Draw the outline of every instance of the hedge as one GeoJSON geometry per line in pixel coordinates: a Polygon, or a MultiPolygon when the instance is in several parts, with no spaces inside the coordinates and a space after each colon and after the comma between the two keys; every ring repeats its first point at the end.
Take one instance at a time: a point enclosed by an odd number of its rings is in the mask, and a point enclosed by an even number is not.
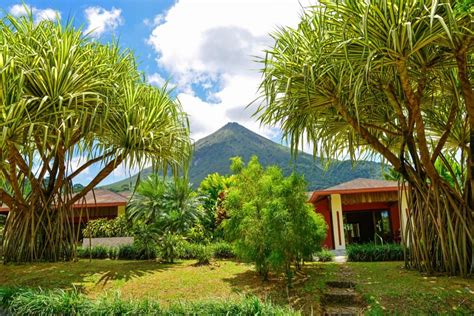
{"type": "Polygon", "coordinates": [[[367,244],[353,244],[349,245],[346,249],[347,256],[349,261],[361,261],[365,262],[378,261],[400,261],[404,260],[404,256],[403,247],[398,244],[388,243],[383,245],[367,244]]]}

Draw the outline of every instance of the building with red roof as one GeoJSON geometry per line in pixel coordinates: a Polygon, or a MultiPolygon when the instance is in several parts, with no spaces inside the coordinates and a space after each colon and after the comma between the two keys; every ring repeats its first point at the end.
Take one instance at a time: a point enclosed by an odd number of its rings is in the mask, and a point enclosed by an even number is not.
{"type": "Polygon", "coordinates": [[[316,212],[323,215],[328,226],[328,230],[324,245],[329,249],[345,249],[347,244],[384,241],[385,242],[400,242],[402,232],[406,222],[407,214],[407,204],[405,194],[401,194],[398,183],[394,181],[379,180],[359,178],[322,190],[315,191],[311,194],[309,202],[313,204],[316,212]]]}

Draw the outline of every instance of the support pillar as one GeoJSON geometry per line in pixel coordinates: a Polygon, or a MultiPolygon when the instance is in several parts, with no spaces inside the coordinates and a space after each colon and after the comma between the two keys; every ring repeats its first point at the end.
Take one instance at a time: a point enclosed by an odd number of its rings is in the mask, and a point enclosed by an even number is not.
{"type": "Polygon", "coordinates": [[[333,234],[334,246],[336,250],[345,249],[345,241],[344,228],[342,209],[342,203],[340,194],[330,194],[331,206],[332,224],[333,230],[333,234]]]}

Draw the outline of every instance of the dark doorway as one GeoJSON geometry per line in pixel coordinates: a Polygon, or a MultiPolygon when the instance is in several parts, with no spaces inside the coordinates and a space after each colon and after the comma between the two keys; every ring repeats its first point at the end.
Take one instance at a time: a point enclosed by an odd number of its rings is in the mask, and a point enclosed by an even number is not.
{"type": "Polygon", "coordinates": [[[386,242],[391,240],[390,214],[388,210],[383,210],[379,211],[352,211],[343,213],[345,239],[347,244],[353,243],[386,242]]]}

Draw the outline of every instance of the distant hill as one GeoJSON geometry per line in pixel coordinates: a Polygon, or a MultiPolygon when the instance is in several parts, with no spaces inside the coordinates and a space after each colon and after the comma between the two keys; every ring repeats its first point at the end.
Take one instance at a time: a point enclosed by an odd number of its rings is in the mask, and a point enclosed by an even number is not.
{"type": "MultiPolygon", "coordinates": [[[[257,155],[261,164],[266,166],[271,165],[278,165],[287,176],[294,170],[303,175],[308,183],[308,190],[322,189],[357,178],[369,178],[378,179],[382,178],[382,167],[380,163],[365,161],[358,161],[353,168],[352,161],[333,161],[326,171],[319,158],[314,159],[312,155],[300,153],[296,160],[292,160],[289,148],[276,143],[257,134],[236,123],[229,123],[214,133],[196,142],[194,154],[189,173],[190,180],[196,187],[209,173],[229,174],[230,158],[236,156],[241,156],[246,163],[252,155],[257,155]]],[[[136,176],[103,187],[115,191],[127,191],[131,183],[135,183],[136,176]]],[[[145,177],[152,172],[150,167],[142,172],[141,177],[145,177]]]]}

